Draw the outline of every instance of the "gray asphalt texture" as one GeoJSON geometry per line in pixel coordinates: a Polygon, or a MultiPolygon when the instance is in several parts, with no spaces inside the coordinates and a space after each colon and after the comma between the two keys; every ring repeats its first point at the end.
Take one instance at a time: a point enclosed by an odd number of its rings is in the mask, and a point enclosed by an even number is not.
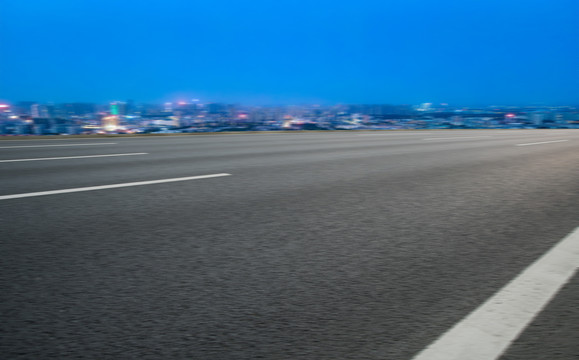
{"type": "Polygon", "coordinates": [[[573,279],[563,287],[558,295],[536,318],[499,360],[520,360],[535,359],[558,360],[574,360],[579,359],[579,318],[578,314],[579,294],[579,275],[575,275],[573,279]]]}
{"type": "MultiPolygon", "coordinates": [[[[483,131],[351,132],[56,140],[2,141],[1,146],[113,142],[117,144],[100,146],[0,149],[0,159],[8,159],[144,152],[150,155],[123,157],[7,163],[0,163],[0,195],[222,173],[233,174],[227,177],[0,201],[1,320],[0,359],[409,359],[478,306],[579,225],[579,130],[487,130],[483,131]],[[570,141],[532,146],[514,145],[560,139],[570,141]]],[[[567,288],[556,298],[557,304],[523,334],[511,351],[550,341],[546,335],[559,327],[558,317],[579,320],[576,287],[567,288]]],[[[544,346],[529,352],[525,359],[564,359],[550,356],[554,351],[579,357],[574,324],[557,334],[563,339],[554,346],[544,346]]],[[[520,353],[507,353],[504,360],[519,359],[520,353]]]]}

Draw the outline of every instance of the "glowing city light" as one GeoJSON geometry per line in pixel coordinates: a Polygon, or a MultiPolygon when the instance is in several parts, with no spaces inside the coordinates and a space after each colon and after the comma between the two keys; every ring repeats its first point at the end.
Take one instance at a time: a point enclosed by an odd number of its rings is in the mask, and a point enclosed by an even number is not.
{"type": "Polygon", "coordinates": [[[0,104],[0,108],[9,108],[9,105],[5,104],[0,104]]]}
{"type": "Polygon", "coordinates": [[[107,116],[102,118],[102,129],[106,131],[111,131],[109,132],[115,131],[119,128],[118,123],[118,117],[113,115],[114,116],[107,116]]]}

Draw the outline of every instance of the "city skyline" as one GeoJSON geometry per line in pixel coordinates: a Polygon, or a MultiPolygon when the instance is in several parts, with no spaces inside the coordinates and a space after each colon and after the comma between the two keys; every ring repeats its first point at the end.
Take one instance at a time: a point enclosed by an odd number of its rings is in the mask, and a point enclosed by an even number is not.
{"type": "Polygon", "coordinates": [[[446,104],[423,103],[418,105],[362,104],[268,106],[253,106],[210,102],[205,104],[198,99],[192,101],[169,102],[153,104],[144,104],[131,101],[116,101],[105,104],[78,103],[43,104],[35,102],[18,102],[14,104],[0,104],[0,136],[54,135],[203,133],[212,132],[245,131],[324,130],[399,130],[436,129],[479,129],[483,128],[506,129],[579,129],[579,106],[553,106],[459,107],[446,104]]]}
{"type": "Polygon", "coordinates": [[[164,100],[154,101],[140,101],[133,98],[105,100],[106,101],[73,101],[69,100],[59,101],[37,101],[34,99],[4,99],[0,98],[0,106],[18,107],[18,104],[27,104],[29,106],[34,104],[45,105],[86,104],[98,106],[108,106],[115,103],[130,103],[135,105],[158,106],[163,106],[169,104],[175,105],[196,104],[200,105],[217,104],[231,105],[245,107],[289,107],[293,106],[306,107],[325,107],[359,105],[378,105],[418,107],[425,104],[429,104],[435,107],[443,107],[457,109],[463,108],[468,109],[499,108],[525,108],[558,107],[579,107],[579,101],[563,103],[534,102],[532,103],[509,103],[505,102],[489,103],[457,103],[424,101],[412,103],[397,103],[384,101],[382,102],[334,102],[310,102],[304,101],[272,103],[257,103],[237,101],[221,101],[217,99],[189,98],[181,97],[171,99],[165,96],[164,100]]]}
{"type": "Polygon", "coordinates": [[[68,0],[4,2],[0,20],[4,56],[0,57],[0,100],[29,100],[41,102],[90,102],[105,103],[120,99],[135,99],[148,104],[181,99],[202,98],[220,102],[258,105],[360,103],[418,104],[425,102],[472,105],[511,104],[524,105],[537,104],[556,105],[575,104],[579,76],[576,63],[579,53],[576,43],[579,31],[574,24],[579,4],[570,0],[545,1],[493,0],[478,3],[420,0],[407,1],[317,2],[217,1],[212,3],[170,0],[161,4],[110,0],[79,2],[68,0]]]}

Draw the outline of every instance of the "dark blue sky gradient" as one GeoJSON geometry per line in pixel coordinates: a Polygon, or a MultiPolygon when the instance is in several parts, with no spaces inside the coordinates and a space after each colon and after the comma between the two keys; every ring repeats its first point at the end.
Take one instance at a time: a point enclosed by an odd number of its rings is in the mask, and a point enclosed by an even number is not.
{"type": "Polygon", "coordinates": [[[188,0],[140,1],[118,0],[0,0],[0,99],[65,102],[127,100],[147,102],[199,98],[203,100],[264,104],[285,103],[398,103],[447,102],[451,104],[576,104],[579,85],[579,25],[579,0],[383,0],[379,1],[225,0],[200,1],[188,0]]]}

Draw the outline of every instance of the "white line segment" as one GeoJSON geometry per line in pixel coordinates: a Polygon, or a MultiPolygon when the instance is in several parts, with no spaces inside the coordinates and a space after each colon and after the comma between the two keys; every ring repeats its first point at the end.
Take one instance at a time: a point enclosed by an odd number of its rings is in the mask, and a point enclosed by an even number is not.
{"type": "Polygon", "coordinates": [[[371,133],[355,134],[358,136],[413,136],[431,134],[429,133],[424,132],[416,133],[382,133],[379,132],[375,133],[371,133]]]}
{"type": "Polygon", "coordinates": [[[548,141],[540,142],[530,143],[516,144],[516,146],[527,146],[532,145],[547,144],[552,143],[565,142],[570,140],[554,140],[552,141],[548,141]]]}
{"type": "Polygon", "coordinates": [[[579,228],[577,228],[522,272],[487,301],[445,333],[437,340],[413,358],[413,360],[490,360],[497,359],[536,316],[551,300],[565,283],[575,274],[579,265],[579,228]]]}
{"type": "Polygon", "coordinates": [[[18,148],[22,148],[43,147],[60,147],[81,146],[91,146],[104,145],[108,145],[117,144],[115,143],[92,143],[88,144],[69,144],[49,145],[33,145],[13,146],[4,146],[0,147],[0,149],[18,148]]]}
{"type": "Polygon", "coordinates": [[[164,183],[185,181],[219,177],[228,176],[232,174],[224,173],[218,173],[220,174],[215,174],[195,176],[178,178],[174,178],[157,180],[136,182],[116,184],[97,186],[77,188],[65,189],[48,191],[7,195],[0,196],[0,200],[4,200],[20,198],[41,196],[80,192],[109,189],[117,188],[138,186],[155,184],[164,183]]]}
{"type": "MultiPolygon", "coordinates": [[[[2,138],[0,135],[0,141],[14,142],[17,141],[73,141],[94,140],[104,140],[111,141],[112,137],[96,138],[95,137],[77,138],[74,137],[70,138],[65,137],[61,138],[33,138],[35,139],[26,138],[16,139],[12,137],[8,139],[6,138],[2,138]]],[[[113,137],[115,139],[119,139],[113,137]]]]}
{"type": "Polygon", "coordinates": [[[427,138],[422,139],[426,141],[433,140],[446,140],[461,139],[465,139],[484,138],[488,138],[493,136],[457,136],[455,137],[446,137],[428,138],[427,138]]]}
{"type": "Polygon", "coordinates": [[[70,159],[91,158],[110,157],[129,156],[142,155],[146,155],[149,153],[127,153],[125,154],[113,154],[99,155],[77,156],[62,157],[40,158],[20,159],[0,160],[0,163],[15,162],[37,161],[56,160],[70,159]]]}

